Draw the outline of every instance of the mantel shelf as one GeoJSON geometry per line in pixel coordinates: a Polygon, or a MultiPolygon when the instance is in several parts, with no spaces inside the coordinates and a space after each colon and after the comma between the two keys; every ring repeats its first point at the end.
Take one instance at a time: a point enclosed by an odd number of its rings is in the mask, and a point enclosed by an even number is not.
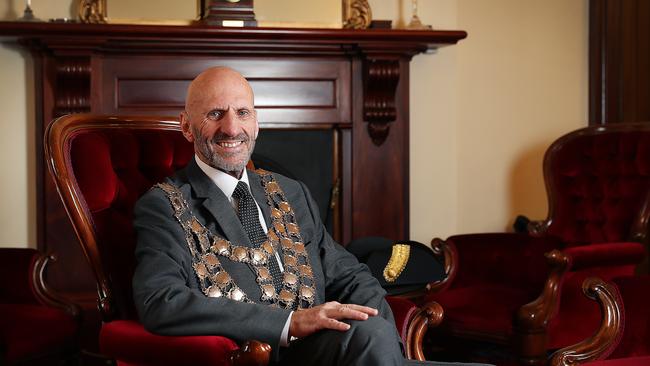
{"type": "Polygon", "coordinates": [[[467,32],[456,30],[412,30],[380,29],[358,30],[339,29],[273,28],[250,27],[242,28],[230,28],[198,26],[101,24],[10,22],[0,22],[0,41],[32,40],[45,47],[57,43],[56,49],[89,49],[98,48],[104,51],[132,49],[161,51],[174,48],[174,52],[201,53],[214,51],[263,52],[291,54],[311,53],[322,54],[376,53],[399,54],[408,57],[444,46],[454,44],[467,36],[467,32]]]}

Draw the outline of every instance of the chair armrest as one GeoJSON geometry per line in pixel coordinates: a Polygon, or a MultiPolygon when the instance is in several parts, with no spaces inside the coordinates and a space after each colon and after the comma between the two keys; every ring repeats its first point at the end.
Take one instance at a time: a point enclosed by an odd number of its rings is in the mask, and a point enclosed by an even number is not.
{"type": "Polygon", "coordinates": [[[257,341],[247,341],[241,345],[239,349],[232,351],[231,358],[233,366],[264,366],[269,364],[270,357],[272,349],[270,345],[257,341]]]}
{"type": "Polygon", "coordinates": [[[577,270],[593,267],[606,266],[635,265],[640,263],[646,256],[644,245],[634,242],[623,242],[621,243],[605,243],[571,247],[563,249],[563,253],[568,256],[571,263],[571,270],[577,270]]]}
{"type": "Polygon", "coordinates": [[[48,287],[45,280],[45,271],[48,264],[57,258],[53,255],[44,255],[35,249],[27,248],[0,248],[0,267],[6,271],[7,275],[0,278],[0,298],[7,301],[15,303],[21,303],[40,304],[61,309],[77,320],[79,320],[80,310],[79,306],[69,301],[48,287]]]}
{"type": "Polygon", "coordinates": [[[100,333],[100,348],[102,353],[109,357],[128,364],[148,365],[157,366],[186,364],[191,365],[215,365],[232,364],[236,366],[262,366],[268,364],[272,348],[267,344],[255,341],[248,341],[239,346],[232,339],[220,336],[167,336],[155,334],[148,331],[138,322],[131,320],[116,320],[103,324],[100,333]]]}
{"type": "Polygon", "coordinates": [[[601,309],[602,318],[600,326],[592,336],[574,345],[558,350],[551,355],[549,363],[550,366],[565,366],[581,364],[587,362],[606,358],[617,346],[622,335],[624,320],[624,312],[622,303],[619,292],[614,285],[605,282],[597,278],[587,278],[583,283],[583,291],[586,296],[598,302],[601,309]]]}
{"type": "Polygon", "coordinates": [[[405,346],[406,354],[406,359],[425,360],[423,352],[423,339],[427,330],[431,327],[436,327],[442,322],[444,313],[442,308],[437,302],[431,302],[419,307],[409,300],[405,298],[389,296],[385,298],[393,311],[396,324],[399,333],[405,346]]]}
{"type": "Polygon", "coordinates": [[[515,338],[518,342],[516,345],[518,355],[526,360],[533,359],[540,362],[539,358],[546,354],[546,349],[547,337],[546,330],[548,323],[557,310],[559,303],[559,296],[562,286],[562,280],[569,267],[569,258],[557,249],[545,254],[550,270],[541,294],[533,301],[521,307],[517,312],[515,319],[514,329],[518,336],[515,338]]]}

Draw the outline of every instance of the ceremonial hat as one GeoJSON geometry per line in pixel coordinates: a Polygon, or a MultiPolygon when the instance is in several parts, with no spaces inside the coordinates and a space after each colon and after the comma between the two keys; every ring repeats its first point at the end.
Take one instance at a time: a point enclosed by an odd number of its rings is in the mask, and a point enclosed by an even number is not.
{"type": "Polygon", "coordinates": [[[442,280],[445,276],[444,265],[434,254],[430,247],[417,241],[407,240],[394,241],[383,237],[364,237],[351,241],[345,248],[356,256],[360,262],[365,263],[384,289],[391,295],[397,295],[425,288],[428,283],[442,280]]]}

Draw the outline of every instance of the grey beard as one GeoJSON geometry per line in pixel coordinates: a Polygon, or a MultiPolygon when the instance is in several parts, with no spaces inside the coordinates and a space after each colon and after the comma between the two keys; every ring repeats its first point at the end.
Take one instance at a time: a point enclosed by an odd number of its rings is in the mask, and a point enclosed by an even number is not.
{"type": "Polygon", "coordinates": [[[202,139],[198,146],[199,150],[204,158],[208,159],[207,163],[212,167],[227,172],[237,172],[239,173],[243,171],[251,157],[255,144],[255,140],[249,139],[248,153],[239,160],[234,162],[228,162],[224,157],[213,151],[211,142],[206,139],[202,139]]]}

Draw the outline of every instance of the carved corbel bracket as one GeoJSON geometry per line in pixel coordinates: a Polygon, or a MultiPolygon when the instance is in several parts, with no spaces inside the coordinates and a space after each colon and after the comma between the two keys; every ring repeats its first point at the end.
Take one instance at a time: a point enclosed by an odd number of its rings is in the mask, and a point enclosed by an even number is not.
{"type": "Polygon", "coordinates": [[[91,106],[90,102],[91,76],[90,56],[72,56],[70,57],[58,57],[56,63],[56,94],[55,105],[53,113],[53,117],[59,117],[66,114],[90,112],[91,106]]]}
{"type": "Polygon", "coordinates": [[[368,132],[374,144],[378,146],[382,145],[388,136],[390,128],[389,124],[395,121],[397,116],[395,100],[395,94],[400,75],[400,66],[398,60],[367,59],[364,63],[364,69],[363,80],[364,92],[363,111],[364,119],[368,124],[368,132]]]}

